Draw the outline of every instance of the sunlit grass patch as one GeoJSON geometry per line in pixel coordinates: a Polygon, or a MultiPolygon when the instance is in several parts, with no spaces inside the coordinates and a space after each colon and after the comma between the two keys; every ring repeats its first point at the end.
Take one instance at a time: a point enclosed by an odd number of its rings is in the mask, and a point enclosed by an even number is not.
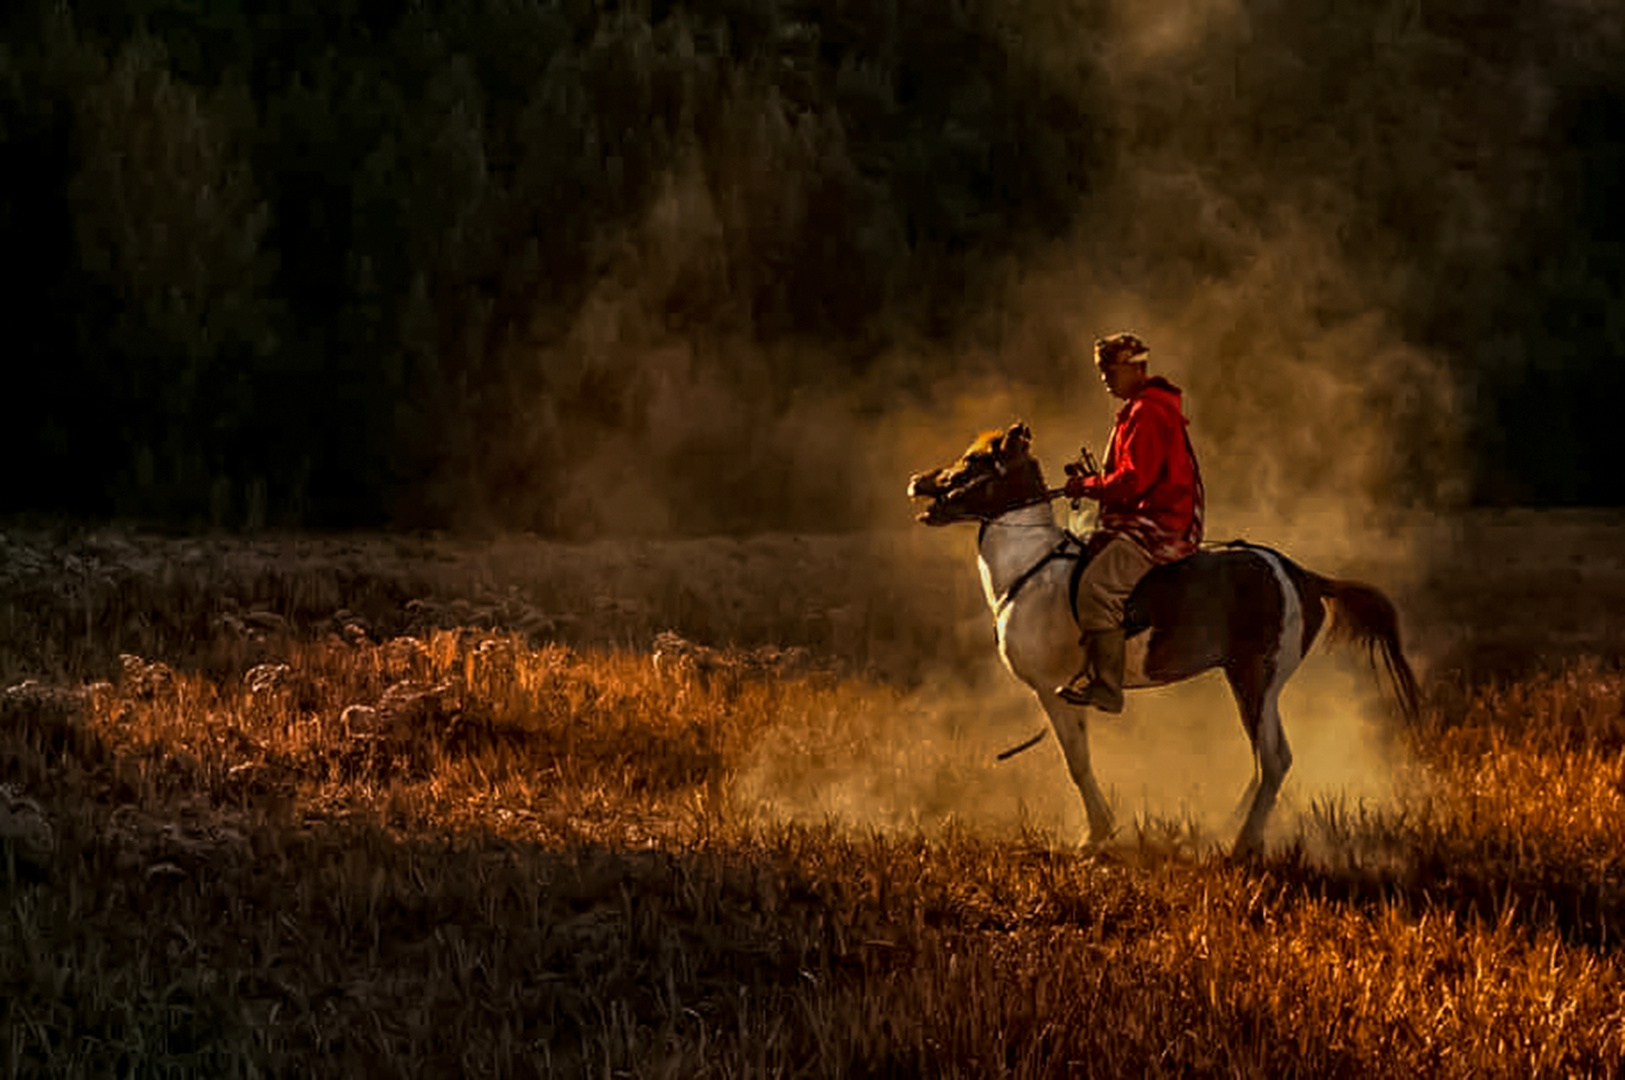
{"type": "Polygon", "coordinates": [[[796,693],[796,683],[718,673],[706,676],[629,653],[580,654],[563,646],[530,647],[520,638],[473,631],[439,631],[422,638],[401,637],[377,644],[324,641],[292,644],[281,662],[256,666],[224,682],[127,655],[121,679],[90,692],[83,729],[137,775],[146,797],[199,797],[235,805],[273,793],[292,799],[412,802],[424,823],[457,813],[458,799],[503,788],[538,798],[549,793],[589,790],[624,803],[715,783],[751,736],[777,719],[777,702],[796,693]]]}

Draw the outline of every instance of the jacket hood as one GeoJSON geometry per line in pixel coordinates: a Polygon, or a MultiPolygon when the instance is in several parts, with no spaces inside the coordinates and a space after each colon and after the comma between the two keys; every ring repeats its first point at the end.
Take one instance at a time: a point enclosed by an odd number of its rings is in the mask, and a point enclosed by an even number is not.
{"type": "Polygon", "coordinates": [[[1182,412],[1182,390],[1161,376],[1152,376],[1128,404],[1144,402],[1160,408],[1170,409],[1183,423],[1188,423],[1182,412]]]}

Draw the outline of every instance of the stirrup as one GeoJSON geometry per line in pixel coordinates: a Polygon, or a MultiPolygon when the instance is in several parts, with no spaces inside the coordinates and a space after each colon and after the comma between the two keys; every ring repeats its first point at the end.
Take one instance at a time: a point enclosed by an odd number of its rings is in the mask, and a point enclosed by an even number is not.
{"type": "Polygon", "coordinates": [[[1120,714],[1125,706],[1122,691],[1113,692],[1111,688],[1097,681],[1092,681],[1080,689],[1074,686],[1075,680],[1057,687],[1056,693],[1064,700],[1073,705],[1093,707],[1107,713],[1120,714]]]}

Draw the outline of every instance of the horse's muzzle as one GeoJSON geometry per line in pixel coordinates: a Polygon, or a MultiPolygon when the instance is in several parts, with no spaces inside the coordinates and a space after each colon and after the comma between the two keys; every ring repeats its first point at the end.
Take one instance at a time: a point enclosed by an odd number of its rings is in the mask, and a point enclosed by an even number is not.
{"type": "Polygon", "coordinates": [[[923,498],[932,500],[925,510],[916,515],[916,521],[929,525],[946,524],[947,520],[944,516],[943,498],[948,492],[940,483],[941,469],[925,473],[919,473],[911,477],[907,491],[909,498],[923,498]]]}
{"type": "Polygon", "coordinates": [[[938,479],[942,470],[935,470],[927,473],[918,473],[913,475],[909,482],[907,493],[910,498],[933,498],[939,496],[942,492],[938,479]]]}

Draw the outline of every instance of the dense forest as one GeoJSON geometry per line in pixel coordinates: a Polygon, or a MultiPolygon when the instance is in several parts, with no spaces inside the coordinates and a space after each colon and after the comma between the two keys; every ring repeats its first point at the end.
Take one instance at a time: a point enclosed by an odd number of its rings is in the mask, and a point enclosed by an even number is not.
{"type": "Polygon", "coordinates": [[[1203,429],[1218,459],[1259,426],[1234,417],[1287,414],[1299,389],[1239,390],[1255,351],[1303,344],[1258,327],[1279,304],[1340,333],[1335,362],[1394,450],[1374,480],[1407,498],[1540,505],[1625,503],[1610,432],[1625,362],[1625,67],[1618,14],[1533,0],[1391,0],[1369,3],[1209,0],[1167,17],[1108,0],[714,0],[606,4],[588,0],[86,0],[26,0],[0,14],[0,248],[7,399],[0,512],[219,527],[482,527],[578,536],[616,526],[578,490],[589,472],[603,499],[668,496],[655,526],[685,531],[849,526],[870,511],[841,493],[860,461],[831,452],[830,417],[877,422],[899,400],[928,406],[951,376],[1073,381],[1091,334],[1121,328],[1071,311],[1034,337],[1033,281],[1060,262],[1087,265],[1098,288],[1150,296],[1141,314],[1186,313],[1236,280],[1274,281],[1222,323],[1186,318],[1193,396],[1251,402],[1203,429]],[[1300,263],[1259,279],[1261,254],[1285,236],[1335,270],[1290,305],[1270,291],[1305,280],[1300,263]],[[1376,337],[1425,359],[1429,391],[1403,358],[1360,368],[1376,337]],[[1456,484],[1433,483],[1449,456],[1456,484]]]}

